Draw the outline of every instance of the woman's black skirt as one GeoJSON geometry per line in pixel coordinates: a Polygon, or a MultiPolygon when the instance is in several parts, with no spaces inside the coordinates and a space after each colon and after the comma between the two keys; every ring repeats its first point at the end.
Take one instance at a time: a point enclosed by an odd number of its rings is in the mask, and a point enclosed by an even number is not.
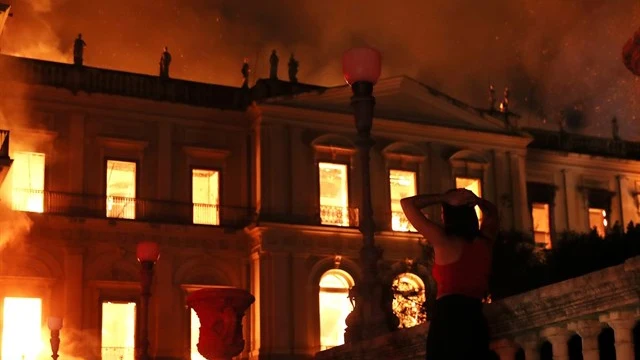
{"type": "Polygon", "coordinates": [[[437,300],[432,318],[430,322],[426,348],[426,360],[482,360],[489,359],[489,338],[488,325],[483,313],[481,300],[459,295],[447,295],[437,300]]]}

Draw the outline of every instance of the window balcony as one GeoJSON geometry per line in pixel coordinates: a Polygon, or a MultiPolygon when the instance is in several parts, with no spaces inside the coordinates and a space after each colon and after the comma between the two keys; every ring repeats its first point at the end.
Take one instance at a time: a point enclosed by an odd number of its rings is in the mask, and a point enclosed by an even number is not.
{"type": "Polygon", "coordinates": [[[357,208],[342,207],[336,206],[326,206],[320,205],[320,220],[322,225],[326,225],[348,227],[355,227],[359,226],[359,209],[357,208]]]}
{"type": "Polygon", "coordinates": [[[34,211],[43,213],[78,217],[119,219],[143,221],[148,222],[187,225],[192,224],[242,228],[250,223],[254,216],[254,211],[246,207],[239,207],[188,203],[172,201],[148,200],[113,196],[109,197],[103,196],[46,191],[42,191],[35,194],[31,190],[26,190],[25,194],[19,194],[20,190],[14,190],[14,200],[19,202],[13,205],[15,210],[27,211],[38,206],[34,203],[36,196],[41,203],[40,208],[44,211],[34,211]]]}

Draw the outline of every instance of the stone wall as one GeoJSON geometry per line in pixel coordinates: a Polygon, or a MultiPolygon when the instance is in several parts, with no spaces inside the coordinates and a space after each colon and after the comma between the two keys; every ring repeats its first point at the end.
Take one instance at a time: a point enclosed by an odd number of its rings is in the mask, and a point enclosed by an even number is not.
{"type": "MultiPolygon", "coordinates": [[[[608,268],[579,277],[547,286],[485,305],[485,313],[489,321],[494,339],[491,345],[498,358],[513,360],[518,350],[528,359],[538,359],[542,343],[551,343],[554,358],[563,358],[568,352],[568,340],[573,336],[581,336],[584,358],[597,359],[598,349],[586,346],[606,328],[614,329],[617,360],[633,360],[633,332],[640,316],[640,257],[635,257],[620,265],[608,268]],[[589,330],[584,327],[588,322],[589,330]]],[[[400,330],[368,341],[336,347],[316,354],[316,360],[367,360],[379,359],[402,360],[425,359],[428,323],[413,328],[400,330]]]]}

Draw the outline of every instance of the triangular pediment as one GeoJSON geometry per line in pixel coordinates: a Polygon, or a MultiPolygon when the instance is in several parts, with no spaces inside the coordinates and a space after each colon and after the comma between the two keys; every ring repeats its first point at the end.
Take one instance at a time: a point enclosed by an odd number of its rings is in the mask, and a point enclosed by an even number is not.
{"type": "MultiPolygon", "coordinates": [[[[503,119],[490,115],[486,112],[478,110],[430,87],[406,76],[399,76],[379,80],[374,89],[374,95],[376,99],[375,116],[381,118],[440,126],[486,131],[508,132],[503,119]]],[[[295,96],[272,98],[265,101],[265,105],[271,104],[275,105],[297,107],[335,113],[351,113],[350,98],[352,94],[349,86],[345,85],[301,94],[295,96]]]]}

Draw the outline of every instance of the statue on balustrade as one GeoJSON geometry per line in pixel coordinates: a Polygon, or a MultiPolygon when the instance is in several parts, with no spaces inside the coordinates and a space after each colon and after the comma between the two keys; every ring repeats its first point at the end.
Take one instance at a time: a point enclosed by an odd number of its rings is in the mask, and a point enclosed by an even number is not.
{"type": "Polygon", "coordinates": [[[289,79],[291,83],[296,83],[298,82],[297,75],[299,66],[299,62],[294,58],[294,54],[292,52],[288,65],[289,79]]]}
{"type": "Polygon", "coordinates": [[[279,79],[278,78],[278,69],[279,59],[276,53],[276,51],[277,50],[273,49],[270,58],[270,79],[275,80],[279,79]]]}
{"type": "Polygon", "coordinates": [[[243,78],[242,88],[248,88],[249,77],[250,73],[250,68],[247,57],[246,59],[245,57],[244,60],[243,65],[241,71],[243,78]]]}
{"type": "Polygon", "coordinates": [[[492,264],[492,248],[499,229],[498,211],[495,205],[488,201],[478,197],[471,191],[464,189],[452,189],[443,194],[419,195],[402,199],[401,205],[408,220],[433,247],[435,256],[432,272],[437,285],[436,301],[430,322],[426,350],[426,360],[460,360],[465,359],[488,360],[490,353],[489,345],[490,337],[488,325],[483,312],[483,304],[489,294],[489,280],[492,264]],[[422,213],[422,209],[431,205],[440,205],[442,210],[442,223],[431,220],[422,213]],[[480,227],[475,207],[479,206],[483,216],[480,227]]]}
{"type": "Polygon", "coordinates": [[[612,131],[612,136],[614,140],[620,140],[619,132],[619,128],[618,121],[616,117],[613,117],[611,121],[612,131]]]}
{"type": "Polygon", "coordinates": [[[78,37],[75,39],[74,44],[73,54],[74,60],[74,65],[81,66],[83,65],[83,57],[84,49],[87,45],[85,41],[83,40],[82,35],[83,34],[78,34],[78,37]]]}
{"type": "Polygon", "coordinates": [[[168,50],[168,47],[165,47],[163,53],[162,53],[159,65],[160,65],[160,77],[164,79],[168,79],[169,77],[169,69],[172,59],[171,55],[168,50]]]}

